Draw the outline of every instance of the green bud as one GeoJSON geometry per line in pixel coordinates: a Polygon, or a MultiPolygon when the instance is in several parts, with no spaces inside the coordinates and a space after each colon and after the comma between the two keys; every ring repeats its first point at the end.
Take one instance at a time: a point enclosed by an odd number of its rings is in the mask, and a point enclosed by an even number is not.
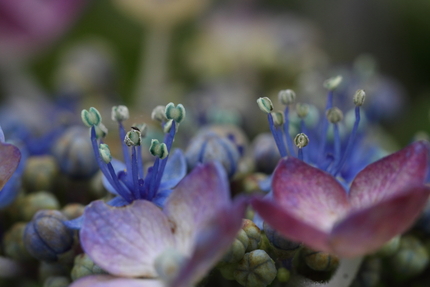
{"type": "Polygon", "coordinates": [[[429,260],[428,254],[425,248],[419,240],[414,237],[410,236],[405,236],[400,239],[400,245],[398,250],[390,259],[390,263],[395,272],[401,275],[408,277],[413,277],[419,274],[424,271],[428,264],[429,260]]]}
{"type": "Polygon", "coordinates": [[[99,112],[96,108],[92,107],[88,110],[82,110],[81,115],[82,120],[85,125],[89,127],[95,126],[100,124],[102,120],[101,116],[99,112]]]}
{"type": "Polygon", "coordinates": [[[99,152],[101,157],[106,164],[110,163],[112,159],[111,153],[108,145],[106,144],[100,144],[99,148],[99,152]]]}
{"type": "Polygon", "coordinates": [[[365,100],[366,95],[364,90],[360,89],[358,90],[357,90],[353,97],[353,101],[355,106],[362,106],[365,100]]]}
{"type": "Polygon", "coordinates": [[[332,271],[336,269],[339,265],[339,259],[335,256],[325,252],[321,252],[312,250],[308,248],[304,248],[302,252],[306,265],[312,269],[316,271],[332,271]]]}
{"type": "Polygon", "coordinates": [[[44,282],[43,287],[68,287],[70,284],[71,283],[68,277],[62,276],[50,276],[52,277],[48,277],[44,282]]]}
{"type": "Polygon", "coordinates": [[[155,269],[160,278],[165,282],[168,283],[177,277],[178,274],[185,259],[183,255],[179,253],[180,252],[173,248],[168,248],[164,251],[155,259],[154,264],[155,269]]]}
{"type": "Polygon", "coordinates": [[[257,249],[261,241],[262,236],[261,235],[261,231],[253,221],[248,219],[243,219],[242,228],[242,229],[246,234],[248,238],[248,242],[246,250],[246,252],[250,252],[257,249]]]}
{"type": "Polygon", "coordinates": [[[283,112],[278,111],[276,112],[271,112],[271,115],[273,119],[275,126],[282,126],[284,124],[285,120],[285,118],[283,112]]]}
{"type": "Polygon", "coordinates": [[[273,105],[271,100],[267,97],[260,97],[257,101],[258,106],[260,109],[262,111],[268,114],[269,113],[273,111],[273,105]]]}
{"type": "Polygon", "coordinates": [[[25,247],[23,239],[26,223],[22,222],[17,222],[5,233],[2,244],[3,244],[3,249],[6,256],[15,260],[22,261],[28,261],[34,258],[30,255],[25,247]]]}
{"type": "Polygon", "coordinates": [[[297,103],[296,106],[296,110],[298,117],[302,119],[307,117],[307,116],[309,113],[309,105],[302,103],[297,103]]]}
{"type": "Polygon", "coordinates": [[[326,116],[329,122],[334,124],[339,122],[342,121],[343,117],[343,113],[340,109],[336,107],[332,107],[326,111],[326,116]]]}
{"type": "Polygon", "coordinates": [[[278,94],[278,98],[281,104],[288,105],[292,104],[294,103],[296,99],[296,95],[294,91],[290,89],[285,89],[287,90],[281,90],[278,94]]]}
{"type": "Polygon", "coordinates": [[[379,256],[383,257],[387,257],[391,256],[395,253],[396,253],[400,246],[400,236],[396,236],[386,243],[378,250],[376,254],[379,256]]]}
{"type": "Polygon", "coordinates": [[[328,79],[325,81],[324,81],[323,85],[326,89],[331,90],[331,91],[335,89],[339,86],[342,81],[342,76],[339,75],[328,79]]]}
{"type": "Polygon", "coordinates": [[[263,250],[255,250],[245,254],[242,260],[238,264],[236,269],[234,273],[234,276],[237,282],[246,287],[264,287],[270,285],[277,275],[277,270],[274,262],[267,253],[263,250]]]}
{"type": "Polygon", "coordinates": [[[281,267],[280,269],[279,267],[277,274],[277,278],[280,283],[284,283],[288,282],[291,276],[291,272],[287,269],[283,267],[281,267]]]}
{"type": "Polygon", "coordinates": [[[166,107],[160,105],[153,109],[153,110],[151,114],[151,118],[154,120],[161,122],[163,122],[167,121],[166,115],[165,112],[166,107]]]}
{"type": "Polygon", "coordinates": [[[309,141],[309,139],[306,134],[303,133],[298,133],[294,139],[294,142],[295,144],[298,148],[302,148],[308,145],[309,141]]]}
{"type": "Polygon", "coordinates": [[[186,113],[184,106],[182,104],[178,104],[175,108],[175,106],[172,102],[168,104],[167,104],[165,108],[165,115],[167,119],[169,119],[173,120],[178,123],[180,123],[185,119],[186,113]]]}
{"type": "Polygon", "coordinates": [[[221,262],[226,263],[236,263],[240,261],[243,257],[248,246],[249,240],[246,232],[242,229],[241,228],[237,235],[235,240],[232,244],[230,248],[221,261],[221,262]]]}
{"type": "Polygon", "coordinates": [[[163,159],[167,157],[168,156],[168,152],[167,147],[165,144],[166,143],[160,143],[157,139],[153,139],[152,138],[151,143],[149,150],[152,155],[155,156],[160,157],[158,158],[163,159]]]}
{"type": "Polygon", "coordinates": [[[111,117],[113,121],[117,121],[120,122],[129,119],[129,111],[127,107],[123,105],[118,105],[120,106],[113,106],[112,108],[111,117]]]}
{"type": "Polygon", "coordinates": [[[95,126],[95,131],[97,139],[105,138],[108,132],[108,130],[103,123],[99,123],[99,124],[95,126]]]}
{"type": "Polygon", "coordinates": [[[49,155],[45,155],[43,156],[32,156],[28,158],[24,172],[23,177],[23,181],[25,189],[29,192],[43,190],[52,190],[56,179],[58,178],[59,168],[56,161],[54,157],[49,155]]]}
{"type": "Polygon", "coordinates": [[[99,274],[105,274],[106,272],[93,262],[87,254],[84,253],[76,256],[74,261],[74,265],[71,272],[71,277],[73,281],[74,281],[85,276],[99,274]]]}
{"type": "Polygon", "coordinates": [[[58,201],[55,196],[51,193],[43,191],[39,191],[25,196],[22,200],[19,205],[20,217],[25,221],[30,221],[35,214],[40,210],[56,210],[60,208],[60,205],[58,201]]]}
{"type": "Polygon", "coordinates": [[[128,131],[124,139],[124,143],[128,146],[137,146],[141,145],[141,134],[139,129],[134,127],[133,126],[129,132],[128,131]]]}

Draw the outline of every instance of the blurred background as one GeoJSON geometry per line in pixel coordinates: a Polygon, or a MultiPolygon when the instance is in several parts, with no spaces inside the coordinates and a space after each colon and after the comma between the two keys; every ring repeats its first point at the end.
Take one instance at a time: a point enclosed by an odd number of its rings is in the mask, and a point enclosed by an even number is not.
{"type": "Polygon", "coordinates": [[[12,1],[0,1],[0,80],[4,117],[12,104],[20,105],[66,95],[79,96],[86,108],[90,104],[99,106],[117,104],[127,104],[140,111],[149,113],[156,105],[172,102],[182,102],[196,112],[238,121],[254,135],[261,130],[267,130],[267,123],[257,109],[255,99],[261,96],[275,98],[279,89],[294,88],[300,101],[322,105],[326,97],[321,83],[328,77],[340,74],[344,77],[343,86],[339,93],[351,98],[356,89],[363,88],[367,90],[369,118],[379,121],[401,145],[408,143],[417,131],[429,131],[428,111],[430,106],[428,72],[430,65],[430,1],[373,0],[325,1],[275,0],[212,0],[80,0],[76,1],[26,0],[17,4],[12,1]]]}

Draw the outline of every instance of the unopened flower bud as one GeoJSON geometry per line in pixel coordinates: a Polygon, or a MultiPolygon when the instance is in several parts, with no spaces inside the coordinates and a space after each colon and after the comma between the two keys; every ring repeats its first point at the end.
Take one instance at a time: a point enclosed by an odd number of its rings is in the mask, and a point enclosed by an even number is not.
{"type": "Polygon", "coordinates": [[[120,122],[129,119],[129,111],[127,107],[123,105],[118,105],[120,106],[113,106],[112,108],[111,117],[113,121],[117,121],[120,122]]]}
{"type": "Polygon", "coordinates": [[[360,89],[356,91],[353,97],[353,101],[355,106],[362,106],[365,100],[366,95],[364,90],[360,89]]]}
{"type": "Polygon", "coordinates": [[[24,235],[24,243],[29,253],[38,260],[47,261],[56,261],[60,255],[70,250],[73,244],[73,232],[66,227],[62,222],[68,219],[60,212],[55,210],[42,210],[37,212],[31,221],[27,224],[24,235]]]}
{"type": "Polygon", "coordinates": [[[273,105],[271,100],[267,97],[260,97],[257,101],[258,106],[260,109],[262,111],[268,114],[269,113],[273,111],[273,105]]]}
{"type": "Polygon", "coordinates": [[[302,103],[297,103],[296,106],[296,112],[299,118],[306,118],[309,113],[309,105],[302,103]]]}
{"type": "Polygon", "coordinates": [[[185,119],[186,113],[184,106],[182,104],[178,104],[175,108],[175,106],[172,102],[168,104],[167,104],[165,108],[165,115],[167,119],[169,119],[173,120],[178,123],[180,123],[185,119]]]}
{"type": "Polygon", "coordinates": [[[240,261],[243,257],[248,246],[249,242],[248,236],[247,236],[246,232],[242,229],[240,229],[236,238],[228,251],[224,256],[222,260],[222,262],[229,263],[236,263],[240,261]]]}
{"type": "Polygon", "coordinates": [[[99,152],[101,157],[106,164],[110,163],[112,159],[111,153],[108,145],[106,144],[100,144],[99,148],[99,152]]]}
{"type": "Polygon", "coordinates": [[[304,248],[303,251],[303,255],[306,265],[310,268],[316,271],[331,271],[336,269],[339,265],[339,259],[335,256],[325,252],[321,252],[312,250],[308,248],[304,248]]]}
{"type": "Polygon", "coordinates": [[[302,244],[287,239],[277,231],[265,222],[264,221],[263,226],[264,232],[270,244],[275,248],[275,252],[277,256],[284,259],[288,259],[293,257],[300,248],[302,244]]]}
{"type": "Polygon", "coordinates": [[[238,265],[234,273],[234,276],[237,282],[246,287],[264,287],[269,285],[276,278],[277,272],[274,261],[270,257],[264,250],[255,250],[246,254],[241,261],[239,261],[238,265]]]}
{"type": "Polygon", "coordinates": [[[168,155],[168,151],[167,147],[165,143],[160,143],[157,139],[153,139],[152,138],[151,143],[149,150],[152,155],[161,158],[159,159],[163,159],[167,157],[168,155]]]}
{"type": "Polygon", "coordinates": [[[324,81],[323,85],[326,89],[331,90],[331,91],[335,89],[339,86],[342,81],[342,76],[339,75],[328,79],[325,81],[324,81]]]}
{"type": "Polygon", "coordinates": [[[68,287],[70,284],[71,283],[68,277],[62,276],[50,276],[52,277],[48,277],[44,282],[43,287],[68,287]]]}
{"type": "Polygon", "coordinates": [[[26,165],[23,176],[23,181],[25,189],[29,192],[43,190],[52,190],[56,179],[58,178],[59,168],[56,161],[54,157],[49,155],[45,155],[43,156],[32,156],[27,159],[26,165]]]}
{"type": "Polygon", "coordinates": [[[27,195],[23,198],[18,207],[20,215],[23,220],[28,221],[40,210],[47,210],[45,209],[54,210],[59,209],[60,205],[56,197],[52,193],[43,191],[34,192],[27,195]]]}
{"type": "Polygon", "coordinates": [[[248,238],[248,242],[246,250],[246,252],[249,252],[257,249],[261,240],[262,236],[261,235],[261,231],[253,221],[248,219],[243,219],[242,228],[242,229],[246,234],[248,238]]]}
{"type": "Polygon", "coordinates": [[[427,266],[429,261],[429,257],[427,252],[425,248],[421,242],[417,238],[410,236],[403,236],[400,241],[400,246],[398,250],[394,255],[390,257],[390,263],[395,272],[404,276],[408,277],[412,277],[417,275],[424,271],[427,266]]]}
{"type": "Polygon", "coordinates": [[[172,248],[168,248],[164,251],[155,259],[154,264],[155,269],[162,280],[167,283],[171,282],[172,280],[176,278],[178,274],[185,259],[183,255],[179,253],[176,249],[172,248]]]}
{"type": "Polygon", "coordinates": [[[96,138],[98,139],[105,138],[108,133],[108,129],[106,127],[103,123],[101,123],[95,126],[95,130],[96,138]]]}
{"type": "Polygon", "coordinates": [[[165,112],[166,107],[164,106],[158,105],[160,106],[155,107],[152,112],[151,114],[151,118],[160,122],[164,122],[167,121],[166,115],[165,112]]]}
{"type": "Polygon", "coordinates": [[[141,145],[141,134],[139,129],[134,127],[132,127],[130,131],[128,131],[124,139],[124,143],[128,146],[137,146],[141,145]]]}
{"type": "Polygon", "coordinates": [[[95,126],[101,123],[102,118],[99,112],[96,108],[92,107],[88,110],[82,110],[81,115],[82,120],[85,125],[89,127],[95,126]]]}
{"type": "Polygon", "coordinates": [[[289,105],[294,103],[296,99],[296,95],[294,91],[290,89],[285,89],[287,90],[282,90],[278,93],[278,97],[281,104],[288,105],[289,105]]]}
{"type": "Polygon", "coordinates": [[[284,283],[288,282],[291,276],[291,272],[287,269],[285,267],[281,267],[280,269],[279,267],[277,274],[277,278],[279,282],[284,283]]]}
{"type": "Polygon", "coordinates": [[[339,108],[335,107],[332,107],[326,111],[326,116],[329,122],[334,124],[339,122],[342,121],[343,117],[343,113],[342,112],[339,108]]]}
{"type": "Polygon", "coordinates": [[[71,277],[73,281],[85,276],[92,275],[101,274],[105,274],[106,272],[93,262],[87,254],[83,253],[76,256],[74,260],[74,265],[71,272],[71,277]]]}
{"type": "Polygon", "coordinates": [[[22,222],[17,222],[5,233],[2,244],[3,246],[4,254],[8,257],[20,261],[28,261],[32,259],[32,257],[26,249],[23,241],[24,231],[26,227],[26,223],[22,222]]]}
{"type": "Polygon", "coordinates": [[[298,133],[294,139],[294,142],[295,144],[298,148],[302,148],[308,145],[309,141],[309,139],[306,134],[303,133],[298,133]]]}

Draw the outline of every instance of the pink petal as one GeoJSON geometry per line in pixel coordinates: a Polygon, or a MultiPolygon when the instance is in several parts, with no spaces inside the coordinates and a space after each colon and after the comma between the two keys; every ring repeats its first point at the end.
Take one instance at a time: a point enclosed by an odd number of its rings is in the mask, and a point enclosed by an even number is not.
{"type": "Polygon", "coordinates": [[[170,287],[184,287],[193,286],[201,280],[208,272],[222,257],[231,245],[236,237],[242,225],[242,219],[244,215],[248,200],[244,198],[238,198],[233,205],[228,208],[222,209],[217,213],[211,222],[197,234],[194,252],[189,260],[181,270],[177,278],[170,287]]]}
{"type": "Polygon", "coordinates": [[[153,265],[155,258],[169,246],[174,246],[174,240],[169,222],[167,218],[159,208],[149,201],[138,200],[127,206],[123,207],[112,207],[107,205],[101,201],[94,202],[85,210],[83,226],[80,232],[81,243],[84,250],[94,261],[97,264],[105,270],[114,275],[123,276],[133,276],[156,277],[157,275],[153,265]]]}
{"type": "Polygon", "coordinates": [[[159,280],[147,279],[135,279],[115,277],[110,275],[93,275],[91,276],[87,276],[80,279],[72,283],[69,287],[129,287],[164,287],[163,283],[159,280]]]}
{"type": "Polygon", "coordinates": [[[328,240],[329,234],[326,232],[315,226],[295,217],[295,214],[289,212],[289,210],[282,207],[273,201],[262,198],[253,198],[251,201],[252,206],[265,221],[272,227],[289,239],[295,241],[302,242],[308,246],[321,251],[329,251],[328,240]]]}
{"type": "Polygon", "coordinates": [[[21,153],[17,147],[13,145],[4,143],[0,143],[0,190],[1,190],[17,168],[21,158],[21,153]]]}
{"type": "Polygon", "coordinates": [[[330,244],[334,253],[342,257],[352,257],[367,254],[376,250],[393,237],[398,234],[400,234],[407,230],[419,215],[425,205],[430,192],[430,187],[420,187],[409,189],[377,204],[360,211],[354,212],[336,226],[333,230],[330,240],[330,244]]]}
{"type": "Polygon", "coordinates": [[[210,163],[198,166],[178,184],[168,199],[165,205],[164,212],[175,225],[174,230],[180,250],[185,254],[191,254],[196,234],[222,209],[231,205],[229,190],[228,180],[224,170],[219,163],[210,163]]]}
{"type": "Polygon", "coordinates": [[[346,192],[342,186],[338,183],[334,177],[318,169],[311,166],[296,158],[291,157],[286,159],[281,160],[274,173],[272,183],[272,188],[275,202],[286,211],[297,219],[302,221],[321,230],[330,231],[335,222],[345,214],[349,208],[346,192]]]}
{"type": "Polygon", "coordinates": [[[380,160],[368,166],[360,172],[352,182],[349,195],[351,204],[357,208],[362,208],[371,205],[399,192],[403,192],[404,189],[423,184],[427,173],[428,149],[428,144],[421,141],[412,144],[403,149],[380,160]]]}

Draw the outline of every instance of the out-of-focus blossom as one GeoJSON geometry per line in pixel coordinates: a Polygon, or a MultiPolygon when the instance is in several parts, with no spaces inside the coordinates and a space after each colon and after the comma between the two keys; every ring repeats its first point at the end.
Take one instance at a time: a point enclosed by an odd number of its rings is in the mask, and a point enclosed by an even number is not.
{"type": "Polygon", "coordinates": [[[95,286],[163,286],[166,282],[169,286],[182,287],[194,286],[225,253],[241,227],[246,201],[241,198],[231,203],[227,177],[223,168],[218,162],[198,166],[178,184],[162,210],[149,201],[138,200],[125,207],[111,207],[100,201],[94,202],[86,209],[83,226],[80,232],[81,242],[84,250],[96,264],[114,276],[125,277],[145,277],[145,279],[118,278],[111,276],[94,276],[86,277],[75,282],[72,287],[95,286]]]}

